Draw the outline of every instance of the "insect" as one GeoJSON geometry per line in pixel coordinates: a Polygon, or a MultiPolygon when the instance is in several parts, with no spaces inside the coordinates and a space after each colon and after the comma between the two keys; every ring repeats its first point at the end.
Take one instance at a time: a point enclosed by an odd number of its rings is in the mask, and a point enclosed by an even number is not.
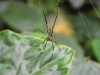
{"type": "MultiPolygon", "coordinates": [[[[52,54],[49,60],[52,58],[53,54],[54,47],[53,43],[55,43],[59,49],[61,51],[57,43],[52,37],[53,31],[56,21],[58,14],[58,10],[56,15],[55,18],[53,25],[49,28],[47,24],[47,21],[46,16],[44,12],[45,11],[43,11],[45,22],[45,23],[47,30],[47,34],[46,34],[42,31],[40,30],[43,34],[47,35],[47,36],[43,42],[41,43],[42,45],[45,41],[46,42],[43,49],[39,55],[33,59],[31,60],[34,60],[40,56],[44,51],[46,47],[47,43],[47,41],[51,41],[53,50],[52,49],[52,54]]],[[[40,45],[34,46],[32,47],[37,47],[41,45],[39,44],[40,45]]]]}

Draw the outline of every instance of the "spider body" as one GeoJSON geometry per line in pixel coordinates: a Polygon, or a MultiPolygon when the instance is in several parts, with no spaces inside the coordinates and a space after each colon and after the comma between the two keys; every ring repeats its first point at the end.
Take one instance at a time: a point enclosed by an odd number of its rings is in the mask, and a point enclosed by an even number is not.
{"type": "MultiPolygon", "coordinates": [[[[55,24],[58,14],[58,10],[57,12],[57,16],[56,14],[55,20],[53,24],[50,28],[48,27],[46,17],[44,11],[43,12],[44,16],[46,25],[47,31],[47,38],[41,43],[42,45],[45,41],[46,43],[43,49],[39,55],[33,59],[33,60],[37,58],[43,53],[45,48],[46,48],[47,42],[48,41],[50,41],[52,44],[52,48],[53,48],[51,57],[49,58],[51,59],[53,55],[54,46],[53,43],[55,43],[59,49],[61,51],[59,47],[58,46],[58,45],[54,39],[52,37],[53,31],[55,24]]],[[[44,35],[45,33],[44,32],[40,30],[44,35]]],[[[36,46],[33,47],[38,47],[40,44],[36,46]]]]}
{"type": "Polygon", "coordinates": [[[52,32],[51,34],[52,30],[50,27],[49,30],[47,34],[47,40],[50,41],[52,40],[52,32]]]}
{"type": "Polygon", "coordinates": [[[47,39],[47,41],[51,41],[52,39],[52,37],[48,36],[47,39]]]}
{"type": "Polygon", "coordinates": [[[52,37],[52,29],[50,27],[47,34],[48,34],[48,37],[52,37]]]}

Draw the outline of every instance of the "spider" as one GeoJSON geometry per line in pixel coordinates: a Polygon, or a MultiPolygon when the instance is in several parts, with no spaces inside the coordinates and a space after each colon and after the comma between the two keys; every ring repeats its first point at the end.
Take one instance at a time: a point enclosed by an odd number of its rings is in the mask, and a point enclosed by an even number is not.
{"type": "MultiPolygon", "coordinates": [[[[45,11],[43,11],[45,22],[45,23],[47,30],[47,34],[46,34],[42,31],[40,29],[40,33],[41,32],[46,35],[47,35],[47,36],[43,42],[41,44],[42,44],[46,41],[45,45],[43,49],[39,55],[33,59],[31,60],[34,60],[40,56],[44,51],[46,47],[47,43],[47,41],[51,41],[53,50],[52,49],[52,54],[49,60],[52,58],[53,54],[54,47],[53,43],[55,43],[59,49],[61,51],[57,43],[52,37],[53,31],[56,21],[58,14],[58,10],[56,15],[55,18],[53,25],[49,28],[47,24],[47,21],[46,16],[44,12],[45,11]]],[[[32,47],[37,47],[41,45],[39,44],[40,45],[34,46],[32,47]]]]}

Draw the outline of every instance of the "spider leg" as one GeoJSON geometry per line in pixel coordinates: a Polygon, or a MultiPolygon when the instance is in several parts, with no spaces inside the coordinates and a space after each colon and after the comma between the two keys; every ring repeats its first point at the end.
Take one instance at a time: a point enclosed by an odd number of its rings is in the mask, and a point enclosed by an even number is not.
{"type": "Polygon", "coordinates": [[[54,47],[53,42],[54,41],[50,41],[52,42],[52,48],[53,48],[51,57],[46,61],[46,62],[50,60],[53,56],[54,47]]]}
{"type": "Polygon", "coordinates": [[[39,29],[40,32],[46,35],[46,33],[45,33],[41,30],[39,29]]]}
{"type": "Polygon", "coordinates": [[[59,49],[59,51],[61,51],[60,47],[59,47],[57,42],[53,39],[52,39],[55,44],[56,44],[59,49]]]}
{"type": "Polygon", "coordinates": [[[47,37],[43,42],[38,45],[34,46],[31,47],[37,47],[44,43],[47,39],[47,37]]]}
{"type": "Polygon", "coordinates": [[[58,10],[57,12],[53,25],[51,34],[53,34],[53,30],[57,19],[58,14],[58,10]]]}
{"type": "Polygon", "coordinates": [[[47,31],[48,34],[48,28],[46,16],[44,12],[43,10],[43,12],[44,16],[46,25],[47,31]]]}
{"type": "Polygon", "coordinates": [[[33,59],[31,61],[36,59],[41,56],[45,49],[47,44],[47,37],[45,41],[46,41],[46,43],[43,49],[39,55],[33,59]]]}

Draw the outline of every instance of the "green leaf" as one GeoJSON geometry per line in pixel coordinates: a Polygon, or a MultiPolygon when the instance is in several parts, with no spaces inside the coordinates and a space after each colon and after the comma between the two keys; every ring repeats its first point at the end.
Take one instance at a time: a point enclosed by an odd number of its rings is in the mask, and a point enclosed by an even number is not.
{"type": "Polygon", "coordinates": [[[29,31],[34,30],[35,30],[35,29],[40,27],[41,29],[42,25],[42,22],[41,15],[38,15],[40,14],[36,11],[35,10],[35,9],[30,8],[26,5],[23,3],[19,1],[3,1],[0,5],[0,18],[2,18],[2,20],[8,24],[10,26],[12,26],[10,27],[20,31],[29,30],[29,31]]]}
{"type": "Polygon", "coordinates": [[[34,60],[31,60],[38,56],[43,49],[45,44],[42,44],[38,47],[33,47],[30,45],[35,45],[40,44],[43,40],[43,39],[33,36],[22,36],[9,30],[4,30],[6,31],[1,31],[0,34],[0,75],[68,75],[69,70],[71,66],[72,60],[74,56],[72,55],[74,55],[74,51],[69,47],[63,45],[59,45],[59,46],[61,50],[60,52],[58,48],[55,43],[54,46],[54,51],[51,50],[53,50],[52,45],[52,43],[48,42],[46,47],[41,56],[34,60]],[[50,59],[52,53],[53,51],[53,57],[50,59]],[[48,60],[50,61],[47,61],[48,60]]]}
{"type": "Polygon", "coordinates": [[[92,40],[91,44],[92,42],[92,45],[93,51],[98,61],[100,62],[100,39],[95,39],[93,40],[92,40]]]}

